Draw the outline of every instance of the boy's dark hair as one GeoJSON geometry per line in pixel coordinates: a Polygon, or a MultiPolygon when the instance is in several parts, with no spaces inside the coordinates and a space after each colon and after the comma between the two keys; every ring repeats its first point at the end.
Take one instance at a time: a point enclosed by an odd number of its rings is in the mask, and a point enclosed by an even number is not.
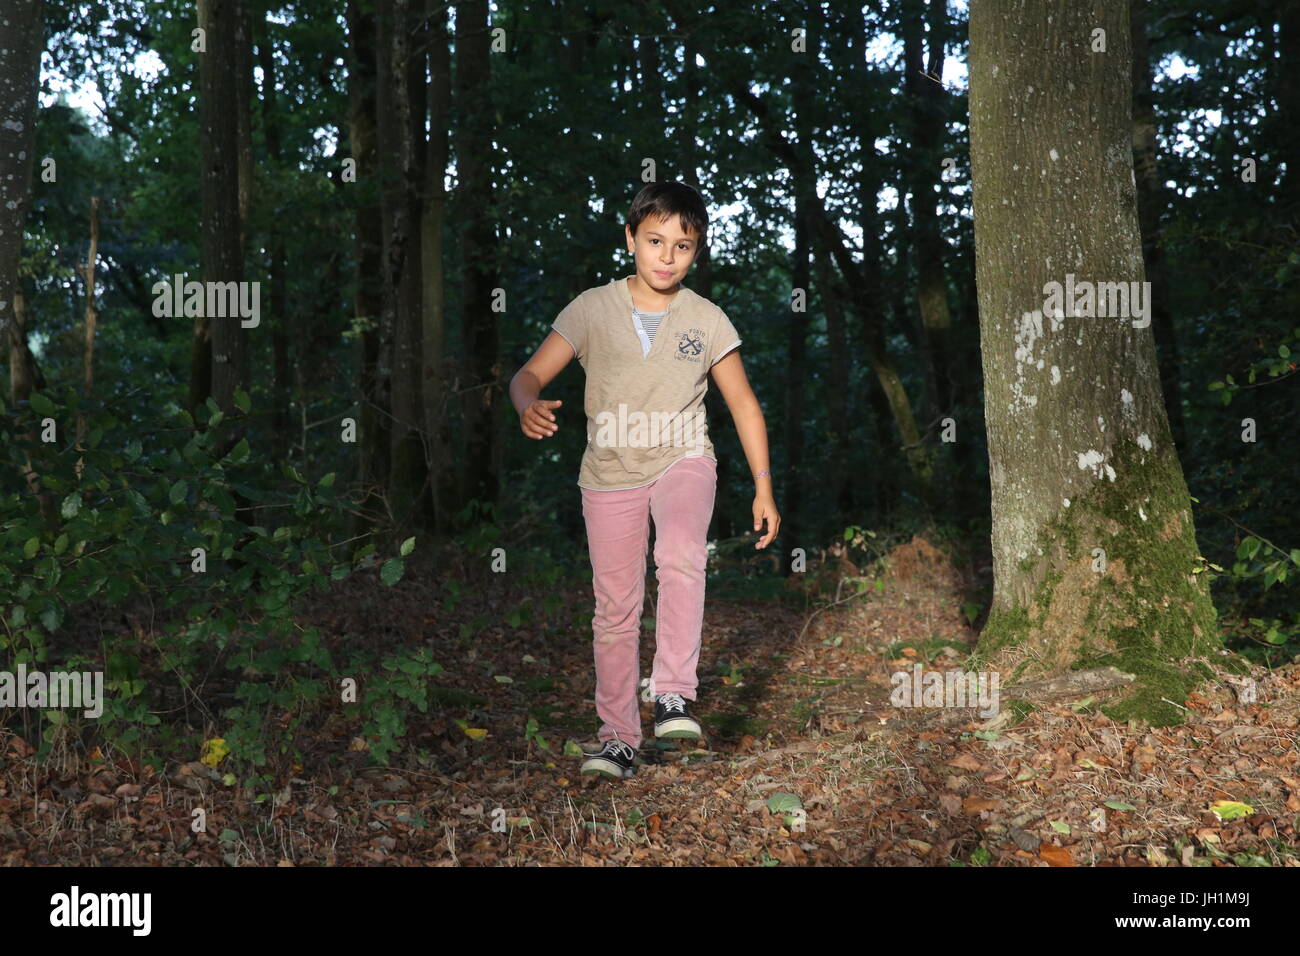
{"type": "Polygon", "coordinates": [[[695,259],[697,263],[706,257],[708,249],[707,235],[708,227],[708,215],[704,199],[696,189],[689,185],[680,182],[648,183],[641,189],[633,200],[627,223],[634,237],[640,223],[649,216],[657,220],[666,216],[679,215],[683,231],[694,230],[698,235],[699,248],[695,259]]]}

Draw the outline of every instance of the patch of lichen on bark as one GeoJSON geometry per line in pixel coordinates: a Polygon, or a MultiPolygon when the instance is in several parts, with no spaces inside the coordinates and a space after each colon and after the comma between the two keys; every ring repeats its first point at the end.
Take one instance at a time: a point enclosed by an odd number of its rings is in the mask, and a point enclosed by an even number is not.
{"type": "MultiPolygon", "coordinates": [[[[1035,678],[1071,670],[1111,665],[1136,677],[1125,697],[1101,708],[1111,719],[1141,718],[1156,726],[1181,723],[1186,693],[1213,673],[1207,660],[1223,650],[1207,582],[1191,573],[1197,549],[1185,485],[1175,459],[1122,436],[1106,462],[1115,470],[1115,481],[1102,477],[1043,528],[1021,570],[1044,575],[1029,605],[991,612],[974,657],[980,665],[1003,658],[1016,661],[1014,674],[1003,686],[1015,684],[1032,664],[1035,678]],[[1105,571],[1094,571],[1096,547],[1104,551],[1105,571]]],[[[1220,662],[1235,670],[1243,669],[1240,661],[1226,657],[1220,662]]]]}

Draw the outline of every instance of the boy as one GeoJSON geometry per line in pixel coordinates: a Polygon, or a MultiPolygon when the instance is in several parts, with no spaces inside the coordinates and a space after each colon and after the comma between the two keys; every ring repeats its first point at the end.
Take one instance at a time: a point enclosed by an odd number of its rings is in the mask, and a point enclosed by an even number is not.
{"type": "Polygon", "coordinates": [[[707,211],[699,192],[680,182],[645,186],[634,199],[624,231],[628,249],[634,256],[635,274],[583,292],[560,313],[540,348],[511,380],[510,393],[524,435],[539,440],[557,433],[559,400],[542,400],[539,393],[576,356],[586,372],[587,441],[579,476],[596,600],[593,628],[600,749],[583,764],[581,773],[630,777],[641,736],[637,691],[640,622],[650,516],[656,529],[655,556],[659,586],[654,667],[644,699],[655,701],[655,736],[701,738],[700,728],[686,704],[695,700],[703,612],[707,537],[716,484],[716,459],[702,408],[709,372],[726,400],[755,480],[754,529],[768,525],[756,548],[765,548],[778,533],[780,518],[772,495],[765,420],[741,363],[738,333],[722,309],[680,284],[699,255],[707,250],[707,211]]]}

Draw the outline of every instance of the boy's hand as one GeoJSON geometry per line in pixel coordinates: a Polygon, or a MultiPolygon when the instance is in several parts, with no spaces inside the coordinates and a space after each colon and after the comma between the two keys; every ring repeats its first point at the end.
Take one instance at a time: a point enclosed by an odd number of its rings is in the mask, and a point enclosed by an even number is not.
{"type": "Polygon", "coordinates": [[[528,404],[520,416],[521,431],[528,437],[538,439],[552,435],[557,431],[556,416],[549,410],[562,405],[562,400],[543,400],[539,398],[528,404]]]}
{"type": "Polygon", "coordinates": [[[755,545],[756,549],[764,548],[775,538],[778,532],[781,519],[771,495],[760,495],[755,497],[753,504],[754,530],[758,531],[766,518],[768,528],[767,532],[755,545]]]}

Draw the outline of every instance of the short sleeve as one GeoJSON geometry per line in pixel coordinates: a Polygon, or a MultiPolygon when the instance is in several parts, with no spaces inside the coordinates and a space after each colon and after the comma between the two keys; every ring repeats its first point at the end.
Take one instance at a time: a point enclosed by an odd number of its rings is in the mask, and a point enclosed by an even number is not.
{"type": "Polygon", "coordinates": [[[724,311],[719,310],[719,316],[713,335],[713,350],[710,357],[709,364],[710,368],[731,351],[740,346],[741,340],[736,329],[724,311]]]}
{"type": "Polygon", "coordinates": [[[552,326],[554,330],[567,340],[580,360],[585,360],[588,338],[587,311],[580,295],[572,301],[560,312],[552,326]]]}

